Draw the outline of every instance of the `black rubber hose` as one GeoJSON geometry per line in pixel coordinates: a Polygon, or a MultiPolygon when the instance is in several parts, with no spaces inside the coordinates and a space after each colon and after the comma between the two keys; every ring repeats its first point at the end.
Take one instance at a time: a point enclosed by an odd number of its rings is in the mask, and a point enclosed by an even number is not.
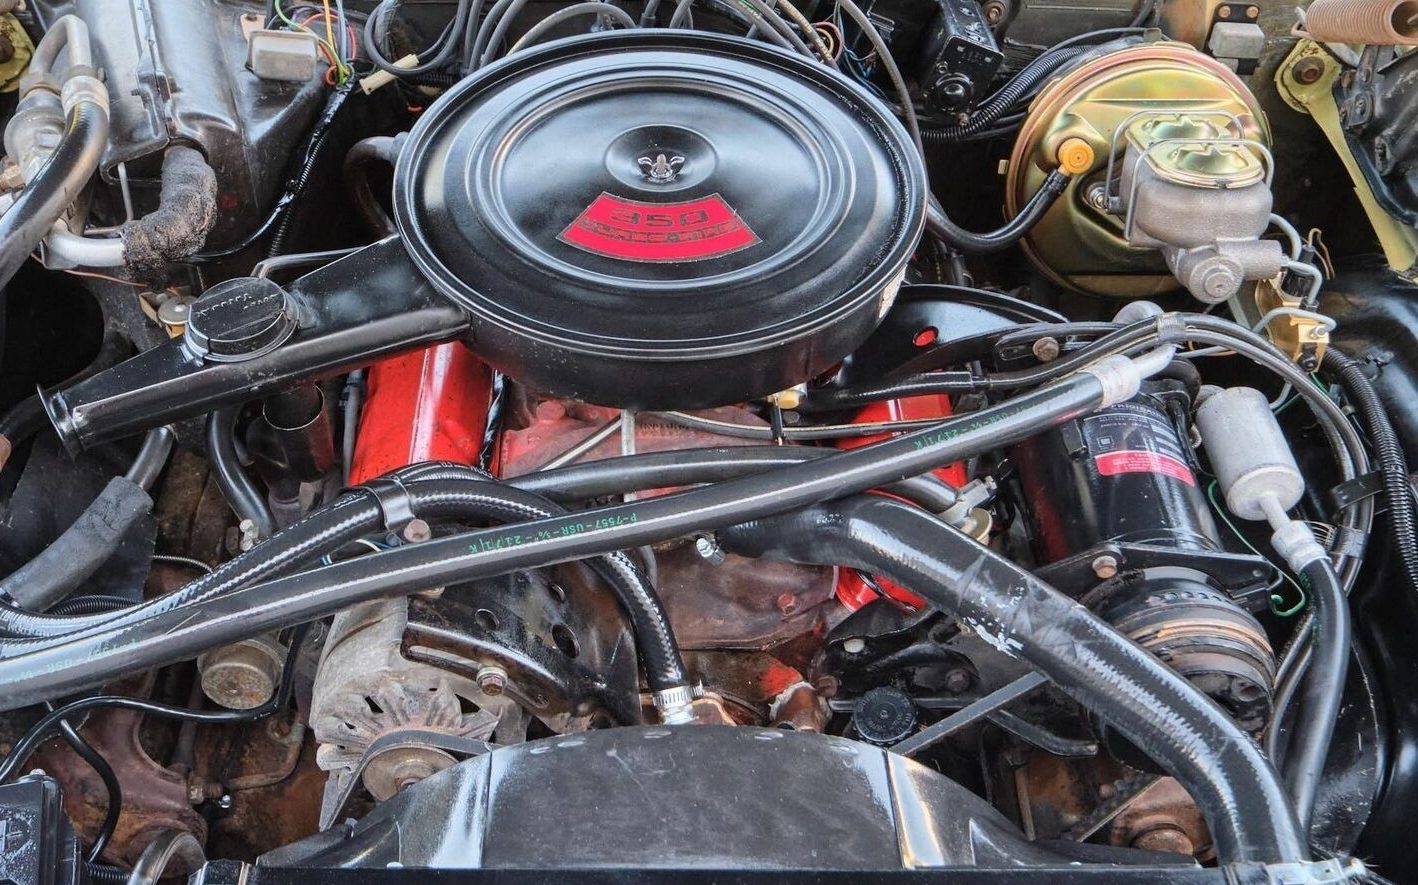
{"type": "Polygon", "coordinates": [[[828,387],[809,390],[798,403],[796,410],[804,413],[837,411],[861,408],[876,402],[917,396],[939,394],[958,394],[980,392],[986,389],[984,379],[968,371],[940,371],[915,374],[901,379],[880,381],[849,387],[828,387]]]}
{"type": "Polygon", "coordinates": [[[126,478],[146,491],[150,490],[165,467],[175,442],[175,433],[170,427],[164,426],[148,431],[133,462],[125,473],[126,478]]]}
{"type": "Polygon", "coordinates": [[[208,460],[212,473],[230,508],[240,521],[249,521],[260,539],[264,540],[273,536],[277,529],[276,521],[265,498],[240,463],[235,440],[235,428],[239,407],[228,407],[211,412],[206,423],[206,440],[208,460]]]}
{"type": "Polygon", "coordinates": [[[927,229],[934,236],[953,248],[965,253],[984,254],[998,252],[1015,245],[1042,218],[1068,186],[1071,177],[1056,169],[1050,172],[1040,187],[1030,198],[1018,214],[994,231],[978,233],[965,230],[954,223],[935,199],[929,202],[927,208],[927,229]]]}
{"type": "Polygon", "coordinates": [[[831,424],[809,424],[786,426],[780,422],[761,425],[726,421],[683,412],[643,412],[638,414],[646,422],[659,421],[712,434],[733,438],[766,442],[781,439],[791,442],[800,442],[857,439],[920,429],[938,422],[939,418],[916,418],[831,424]]]}
{"type": "MultiPolygon", "coordinates": [[[[1038,391],[981,411],[944,420],[932,427],[848,452],[838,452],[772,473],[739,478],[690,494],[704,494],[742,487],[746,493],[755,493],[762,482],[789,486],[791,495],[781,509],[790,509],[838,495],[871,490],[1025,438],[1084,413],[1100,403],[1103,388],[1094,376],[1082,373],[1046,391],[1038,391]],[[854,472],[842,478],[831,465],[852,465],[854,472]]],[[[363,504],[364,495],[344,495],[276,534],[273,538],[173,593],[133,609],[144,614],[206,601],[249,583],[271,579],[346,545],[378,527],[371,522],[379,516],[371,504],[363,504]]],[[[114,615],[103,619],[56,618],[0,607],[0,630],[16,637],[55,638],[87,628],[113,624],[114,615]]],[[[679,529],[650,540],[662,540],[700,528],[691,519],[672,519],[679,529]]],[[[736,515],[734,492],[718,506],[736,515]]],[[[760,505],[772,508],[779,498],[759,492],[760,505]]],[[[643,502],[658,508],[682,494],[643,502]]],[[[604,475],[605,468],[587,467],[582,476],[604,475]]],[[[603,528],[613,528],[623,524],[614,520],[603,528]]],[[[608,547],[613,550],[646,542],[608,547]]],[[[546,477],[564,475],[550,470],[546,477]]]]}
{"type": "MultiPolygon", "coordinates": [[[[644,570],[624,551],[614,551],[590,559],[589,564],[612,588],[629,617],[648,685],[656,692],[689,686],[689,682],[675,636],[662,602],[644,570]]],[[[476,494],[494,499],[495,505],[481,504],[475,515],[490,517],[506,524],[543,518],[566,513],[565,508],[539,495],[500,484],[488,473],[467,465],[434,463],[416,465],[396,471],[393,476],[415,484],[414,512],[421,514],[433,509],[427,499],[425,489],[445,484],[452,489],[472,490],[476,494]]],[[[459,513],[473,510],[464,497],[458,504],[459,513]]]]}
{"type": "Polygon", "coordinates": [[[40,395],[36,393],[25,397],[0,416],[0,467],[7,463],[15,445],[49,427],[50,423],[43,407],[40,395]]]}
{"type": "MultiPolygon", "coordinates": [[[[504,484],[541,495],[562,503],[575,503],[609,495],[724,481],[831,456],[836,450],[824,448],[776,446],[728,446],[655,452],[584,462],[569,466],[503,479],[504,484]]],[[[957,499],[956,490],[936,477],[926,474],[883,485],[880,489],[938,514],[954,505],[957,499]]]]}
{"type": "MultiPolygon", "coordinates": [[[[69,620],[69,633],[43,640],[0,640],[0,710],[12,709],[100,684],[117,674],[187,660],[207,649],[292,624],[308,622],[362,602],[529,568],[538,568],[723,527],[860,492],[1019,441],[1086,413],[1105,402],[1105,386],[1087,371],[1053,386],[977,412],[940,422],[937,426],[813,461],[679,493],[512,525],[472,531],[374,553],[258,584],[224,588],[214,584],[248,568],[253,551],[166,596],[83,628],[69,620]]],[[[31,628],[41,618],[0,605],[0,628],[27,617],[31,628]]],[[[325,517],[338,502],[305,518],[325,517]]]]}
{"type": "Polygon", "coordinates": [[[1227,713],[1159,659],[1132,642],[1092,612],[1017,565],[920,510],[881,497],[863,496],[820,506],[799,513],[741,525],[718,534],[725,549],[747,555],[819,565],[844,565],[890,578],[961,619],[998,650],[1033,663],[1067,694],[1104,720],[1179,779],[1206,815],[1221,862],[1294,862],[1309,858],[1286,793],[1268,760],[1227,713]]]}
{"type": "Polygon", "coordinates": [[[59,639],[76,632],[108,624],[116,626],[150,611],[190,602],[198,603],[246,584],[292,573],[379,529],[382,524],[377,506],[365,495],[350,494],[339,498],[327,506],[317,509],[246,553],[225,562],[171,594],[119,610],[83,615],[62,616],[19,611],[0,605],[0,629],[14,637],[33,639],[59,639]]]}
{"type": "Polygon", "coordinates": [[[0,598],[8,598],[15,606],[36,612],[43,611],[64,599],[88,579],[112,557],[132,527],[150,512],[153,502],[142,486],[124,477],[113,477],[94,500],[64,532],[36,556],[0,582],[0,598]]]}
{"type": "Polygon", "coordinates": [[[1351,624],[1348,602],[1337,574],[1328,559],[1318,559],[1305,566],[1301,572],[1311,592],[1314,615],[1311,659],[1303,682],[1289,746],[1282,766],[1287,785],[1304,833],[1309,831],[1316,798],[1337,720],[1340,714],[1352,647],[1351,624]]]}
{"type": "Polygon", "coordinates": [[[51,607],[48,613],[58,616],[84,615],[110,612],[127,608],[133,604],[133,599],[114,595],[92,594],[94,595],[72,596],[51,607]]]}
{"type": "MultiPolygon", "coordinates": [[[[41,394],[36,392],[15,404],[0,417],[0,468],[4,467],[13,453],[14,448],[32,436],[53,426],[45,412],[41,394]]],[[[131,346],[125,337],[111,331],[106,333],[94,358],[88,365],[60,383],[64,386],[88,378],[120,362],[127,357],[131,346]]]]}
{"type": "Polygon", "coordinates": [[[375,136],[362,139],[354,144],[346,154],[343,166],[343,177],[345,186],[356,208],[369,226],[382,237],[396,232],[395,224],[373,193],[369,183],[368,166],[377,162],[392,164],[397,157],[395,138],[388,136],[375,136]]]}
{"type": "Polygon", "coordinates": [[[128,871],[116,867],[93,863],[86,863],[85,867],[91,885],[126,885],[129,877],[128,871]]]}
{"type": "Polygon", "coordinates": [[[1372,446],[1374,458],[1383,477],[1384,499],[1387,506],[1390,534],[1410,591],[1418,594],[1418,523],[1406,457],[1383,403],[1369,378],[1365,375],[1361,363],[1332,346],[1325,353],[1323,367],[1333,372],[1354,406],[1372,446]]]}
{"type": "Polygon", "coordinates": [[[1087,53],[1108,51],[1106,44],[1090,46],[1078,46],[1105,38],[1116,41],[1145,34],[1148,28],[1129,26],[1095,30],[1077,34],[1052,46],[1033,59],[1017,72],[998,90],[983,101],[964,125],[942,127],[922,132],[928,144],[940,144],[973,140],[984,134],[1009,111],[1032,98],[1040,86],[1063,67],[1087,53]]]}
{"type": "MultiPolygon", "coordinates": [[[[1158,325],[1144,321],[1113,329],[1087,345],[1053,361],[1023,369],[977,375],[962,371],[929,371],[896,379],[844,388],[827,387],[808,391],[798,406],[800,412],[821,412],[860,407],[884,399],[935,393],[1002,392],[1038,386],[1056,380],[1108,355],[1129,353],[1156,339],[1158,325]]],[[[1065,324],[1082,332],[1080,324],[1065,324]]],[[[1040,330],[1051,328],[1044,324],[1040,330]]]]}
{"type": "Polygon", "coordinates": [[[57,148],[45,166],[19,193],[14,203],[0,217],[0,288],[7,284],[85,187],[97,168],[107,142],[108,120],[106,112],[88,100],[81,100],[69,111],[65,131],[57,148]]]}
{"type": "MultiPolygon", "coordinates": [[[[58,725],[61,735],[71,748],[100,778],[105,788],[107,803],[104,818],[86,856],[86,861],[91,864],[97,863],[115,832],[122,805],[122,788],[112,767],[78,732],[68,720],[61,720],[58,725]]],[[[48,712],[54,712],[53,703],[46,705],[48,712]]]]}

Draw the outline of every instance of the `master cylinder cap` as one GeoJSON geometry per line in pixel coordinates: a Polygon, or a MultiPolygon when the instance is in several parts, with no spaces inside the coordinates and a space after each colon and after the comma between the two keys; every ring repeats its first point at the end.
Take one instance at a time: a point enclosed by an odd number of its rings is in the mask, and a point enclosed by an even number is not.
{"type": "Polygon", "coordinates": [[[659,30],[582,36],[517,54],[451,89],[425,113],[397,162],[393,208],[409,253],[433,285],[471,312],[474,350],[492,365],[535,389],[601,404],[637,408],[692,408],[735,402],[787,389],[838,362],[867,337],[889,305],[924,224],[925,174],[921,159],[891,112],[859,87],[812,60],[737,38],[659,30]]]}

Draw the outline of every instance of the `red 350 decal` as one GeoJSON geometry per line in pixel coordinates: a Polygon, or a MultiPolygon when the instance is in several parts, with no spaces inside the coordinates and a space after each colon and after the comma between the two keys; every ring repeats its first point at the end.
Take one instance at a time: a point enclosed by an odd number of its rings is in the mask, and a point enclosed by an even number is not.
{"type": "Polygon", "coordinates": [[[723,256],[760,243],[759,238],[718,193],[700,199],[673,203],[649,203],[625,199],[603,192],[559,235],[558,239],[588,252],[633,262],[682,262],[703,260],[723,256]]]}

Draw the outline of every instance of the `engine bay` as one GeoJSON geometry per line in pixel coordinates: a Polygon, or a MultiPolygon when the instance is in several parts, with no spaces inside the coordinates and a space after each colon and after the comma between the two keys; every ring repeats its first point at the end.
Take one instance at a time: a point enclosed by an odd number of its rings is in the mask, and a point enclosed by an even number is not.
{"type": "Polygon", "coordinates": [[[0,881],[17,885],[198,883],[593,882],[1418,882],[1408,811],[1418,802],[1418,509],[1407,458],[1418,444],[1418,9],[1412,0],[1314,0],[1306,6],[1209,0],[0,0],[0,287],[0,881]]]}

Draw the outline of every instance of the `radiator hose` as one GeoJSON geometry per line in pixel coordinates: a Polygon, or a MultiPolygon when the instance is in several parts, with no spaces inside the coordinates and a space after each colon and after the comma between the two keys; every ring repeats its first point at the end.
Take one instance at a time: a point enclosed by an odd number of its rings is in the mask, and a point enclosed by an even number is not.
{"type": "Polygon", "coordinates": [[[816,565],[844,565],[884,576],[912,590],[940,609],[954,614],[998,650],[1033,663],[1062,690],[1120,732],[1179,779],[1205,812],[1222,862],[1303,860],[1307,855],[1289,799],[1268,760],[1232,719],[1178,674],[1088,610],[1023,569],[919,509],[877,496],[861,496],[766,520],[748,523],[718,533],[725,549],[745,555],[816,565]]]}

